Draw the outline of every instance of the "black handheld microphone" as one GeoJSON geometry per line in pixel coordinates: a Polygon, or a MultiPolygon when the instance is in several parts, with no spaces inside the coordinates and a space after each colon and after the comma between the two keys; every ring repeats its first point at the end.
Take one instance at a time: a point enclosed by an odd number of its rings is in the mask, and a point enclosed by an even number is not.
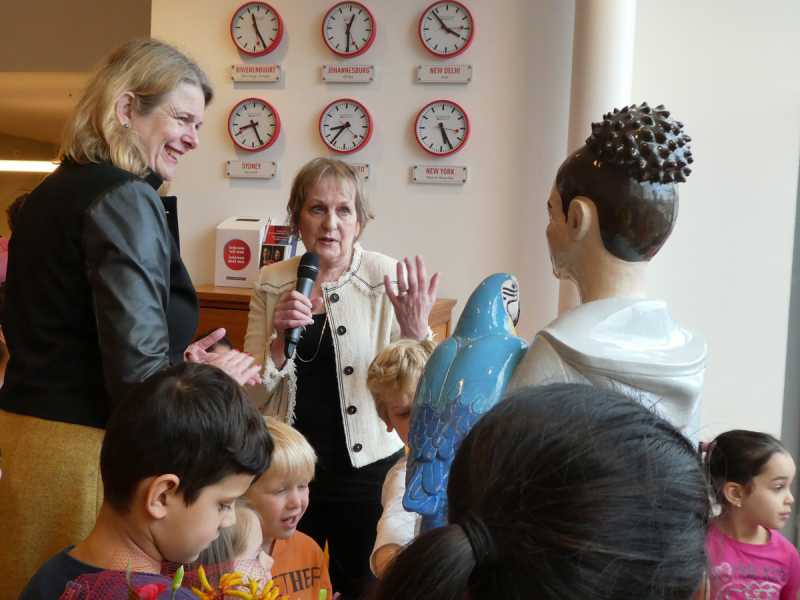
{"type": "MultiPolygon", "coordinates": [[[[319,272],[320,259],[317,255],[311,252],[306,252],[303,256],[298,267],[296,289],[304,296],[309,297],[319,272]]],[[[292,357],[299,342],[303,329],[302,327],[296,327],[285,331],[285,343],[284,354],[287,359],[292,357]]]]}

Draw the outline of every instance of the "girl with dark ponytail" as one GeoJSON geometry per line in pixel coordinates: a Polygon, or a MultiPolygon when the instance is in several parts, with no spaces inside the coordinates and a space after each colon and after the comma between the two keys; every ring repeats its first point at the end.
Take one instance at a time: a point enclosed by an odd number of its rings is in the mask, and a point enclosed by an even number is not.
{"type": "Polygon", "coordinates": [[[705,568],[704,540],[710,504],[701,464],[692,446],[672,425],[637,403],[611,391],[575,384],[522,388],[497,405],[479,421],[461,445],[453,464],[448,487],[449,525],[420,536],[395,559],[373,597],[377,600],[481,600],[485,599],[588,600],[688,600],[699,587],[705,568]]]}
{"type": "Polygon", "coordinates": [[[796,600],[800,595],[800,559],[797,549],[777,531],[785,525],[792,512],[794,501],[791,489],[796,470],[795,462],[781,443],[769,434],[745,430],[733,430],[721,434],[710,443],[706,452],[706,467],[720,513],[712,522],[708,532],[706,545],[708,556],[709,589],[711,598],[773,598],[777,600],[796,600]]]}

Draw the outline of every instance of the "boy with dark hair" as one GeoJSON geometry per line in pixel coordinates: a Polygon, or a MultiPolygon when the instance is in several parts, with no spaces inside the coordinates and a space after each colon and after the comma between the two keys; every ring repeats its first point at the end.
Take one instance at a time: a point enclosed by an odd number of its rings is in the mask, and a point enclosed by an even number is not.
{"type": "Polygon", "coordinates": [[[259,413],[248,401],[239,385],[221,370],[208,365],[184,363],[159,372],[139,386],[114,412],[108,424],[101,452],[100,465],[105,497],[93,530],[85,540],[60,552],[45,563],[29,582],[19,600],[58,598],[70,581],[89,574],[130,569],[138,582],[159,581],[163,562],[189,563],[219,535],[219,529],[235,524],[234,501],[247,491],[252,481],[268,467],[273,445],[259,413]]]}

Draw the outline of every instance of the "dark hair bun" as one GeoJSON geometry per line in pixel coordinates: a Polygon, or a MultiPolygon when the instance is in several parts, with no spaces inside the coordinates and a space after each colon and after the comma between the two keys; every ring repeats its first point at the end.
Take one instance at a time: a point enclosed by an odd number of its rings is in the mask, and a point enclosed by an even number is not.
{"type": "Polygon", "coordinates": [[[586,145],[597,158],[623,168],[629,176],[640,182],[668,183],[685,181],[692,170],[687,166],[693,162],[691,149],[688,143],[692,139],[683,132],[683,123],[670,118],[670,112],[662,105],[652,108],[645,102],[638,106],[633,104],[604,115],[602,122],[592,123],[592,133],[586,141],[586,145]]]}

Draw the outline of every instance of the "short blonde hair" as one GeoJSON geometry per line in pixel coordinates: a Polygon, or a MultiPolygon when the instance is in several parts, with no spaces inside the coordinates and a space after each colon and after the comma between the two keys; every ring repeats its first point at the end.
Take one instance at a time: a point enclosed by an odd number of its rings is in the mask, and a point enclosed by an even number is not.
{"type": "Polygon", "coordinates": [[[384,347],[373,360],[369,367],[367,375],[367,385],[374,398],[378,414],[384,421],[388,423],[388,413],[383,394],[390,390],[404,391],[413,394],[427,362],[436,346],[435,342],[427,339],[420,341],[403,338],[384,347]]]}
{"type": "Polygon", "coordinates": [[[325,178],[332,178],[337,181],[350,183],[354,190],[356,215],[358,223],[362,232],[370,220],[374,218],[366,196],[362,179],[352,166],[338,159],[319,157],[310,161],[303,166],[294,178],[287,207],[287,217],[293,233],[297,234],[299,229],[300,215],[306,200],[309,189],[325,178]]]}
{"type": "Polygon", "coordinates": [[[236,520],[234,525],[220,529],[219,535],[199,556],[197,562],[205,566],[215,566],[221,573],[236,560],[241,558],[247,547],[248,540],[253,527],[261,527],[261,516],[244,496],[236,500],[235,506],[236,520]]]}
{"type": "Polygon", "coordinates": [[[267,429],[273,441],[274,447],[269,468],[261,477],[283,477],[293,481],[310,481],[314,478],[315,465],[317,458],[315,451],[303,435],[293,427],[273,417],[264,417],[267,429]]]}
{"type": "Polygon", "coordinates": [[[138,114],[147,115],[164,101],[164,97],[184,82],[202,89],[206,106],[212,100],[213,92],[207,77],[198,65],[172,46],[154,39],[137,39],[128,42],[113,52],[97,69],[67,124],[59,153],[59,159],[71,159],[79,163],[110,161],[117,167],[142,176],[148,173],[147,157],[135,132],[122,126],[116,115],[116,102],[125,93],[130,91],[134,95],[133,107],[138,114]]]}

